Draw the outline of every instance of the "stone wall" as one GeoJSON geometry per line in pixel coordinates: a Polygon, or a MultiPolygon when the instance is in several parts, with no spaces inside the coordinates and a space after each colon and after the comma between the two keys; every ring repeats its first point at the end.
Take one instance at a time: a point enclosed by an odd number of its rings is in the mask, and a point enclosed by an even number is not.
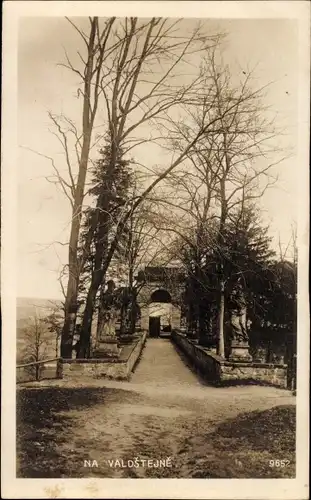
{"type": "Polygon", "coordinates": [[[188,339],[185,334],[179,332],[173,331],[171,337],[172,340],[187,357],[202,376],[207,380],[214,384],[219,385],[240,381],[252,383],[262,383],[287,388],[287,365],[271,363],[237,362],[228,361],[218,356],[214,353],[207,349],[197,345],[195,341],[188,339]]]}
{"type": "Polygon", "coordinates": [[[146,331],[134,342],[124,347],[119,358],[93,359],[59,359],[59,370],[60,378],[67,379],[75,379],[78,377],[107,378],[119,380],[128,380],[135,365],[140,355],[146,340],[146,331]]]}
{"type": "Polygon", "coordinates": [[[287,365],[270,363],[235,363],[226,361],[222,364],[221,371],[221,380],[224,381],[241,380],[261,382],[285,388],[287,388],[287,365]]]}

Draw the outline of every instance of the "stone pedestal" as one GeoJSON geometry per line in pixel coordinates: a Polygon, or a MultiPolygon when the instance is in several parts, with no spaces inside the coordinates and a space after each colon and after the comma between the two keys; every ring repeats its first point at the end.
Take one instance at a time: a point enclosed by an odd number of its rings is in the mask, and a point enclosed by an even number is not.
{"type": "Polygon", "coordinates": [[[116,337],[111,336],[103,337],[103,335],[97,343],[93,355],[94,358],[104,358],[109,357],[116,358],[120,355],[120,350],[118,346],[118,341],[116,337]]]}
{"type": "Polygon", "coordinates": [[[249,344],[246,342],[241,342],[233,341],[231,345],[231,352],[229,357],[229,361],[241,361],[250,362],[252,361],[252,357],[249,352],[249,344]]]}

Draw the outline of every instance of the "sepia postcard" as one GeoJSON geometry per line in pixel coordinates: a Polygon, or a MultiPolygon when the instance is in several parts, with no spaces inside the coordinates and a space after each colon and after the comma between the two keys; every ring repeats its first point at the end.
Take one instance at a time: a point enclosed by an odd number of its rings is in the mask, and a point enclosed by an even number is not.
{"type": "Polygon", "coordinates": [[[306,1],[25,1],[4,1],[3,50],[1,217],[2,435],[2,497],[6,499],[57,498],[119,498],[301,500],[309,497],[308,463],[309,459],[309,192],[310,76],[310,4],[306,1]]]}

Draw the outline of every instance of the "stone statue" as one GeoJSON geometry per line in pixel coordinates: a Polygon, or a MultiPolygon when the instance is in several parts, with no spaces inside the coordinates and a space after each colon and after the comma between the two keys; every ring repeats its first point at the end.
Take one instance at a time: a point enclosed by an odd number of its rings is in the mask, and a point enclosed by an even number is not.
{"type": "Polygon", "coordinates": [[[115,310],[113,309],[109,309],[111,310],[106,311],[103,316],[101,328],[99,332],[99,340],[106,337],[115,337],[116,333],[115,325],[116,323],[116,317],[115,310]]]}
{"type": "Polygon", "coordinates": [[[98,341],[106,337],[114,337],[115,335],[116,311],[114,305],[114,298],[115,284],[113,280],[109,280],[107,284],[107,289],[103,295],[101,307],[103,311],[98,331],[98,341]]]}
{"type": "Polygon", "coordinates": [[[231,298],[232,305],[231,314],[231,332],[232,338],[230,359],[234,360],[237,359],[248,361],[252,359],[249,353],[249,341],[247,319],[247,307],[245,295],[242,284],[239,279],[232,293],[231,298]]]}
{"type": "Polygon", "coordinates": [[[103,311],[101,320],[98,329],[97,341],[96,344],[95,357],[115,356],[119,355],[118,342],[116,335],[116,327],[117,311],[115,307],[115,284],[111,279],[107,284],[107,289],[103,295],[102,306],[103,311]]]}
{"type": "Polygon", "coordinates": [[[232,335],[235,340],[243,342],[248,342],[247,322],[246,315],[247,309],[245,296],[242,288],[239,283],[236,288],[232,294],[232,301],[234,305],[231,311],[231,319],[232,335]]]}

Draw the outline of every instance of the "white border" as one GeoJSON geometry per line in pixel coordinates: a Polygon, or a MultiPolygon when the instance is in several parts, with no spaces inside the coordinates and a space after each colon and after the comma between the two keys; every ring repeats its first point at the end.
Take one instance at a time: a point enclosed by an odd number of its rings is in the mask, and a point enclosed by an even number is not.
{"type": "Polygon", "coordinates": [[[310,69],[309,53],[310,49],[310,4],[306,1],[238,1],[167,2],[139,1],[115,2],[13,1],[4,3],[3,30],[3,71],[2,192],[3,222],[1,280],[3,324],[2,380],[2,498],[141,498],[238,499],[301,500],[308,497],[308,444],[309,346],[308,253],[309,226],[308,222],[309,206],[308,179],[309,131],[310,69]],[[17,109],[17,48],[18,18],[24,16],[71,16],[108,15],[149,17],[153,15],[175,18],[178,11],[178,17],[243,18],[294,18],[298,20],[300,36],[299,49],[299,160],[292,168],[299,168],[299,205],[298,246],[299,250],[298,321],[297,434],[297,479],[224,479],[135,479],[15,479],[15,395],[16,265],[16,216],[17,109]],[[97,487],[99,492],[90,493],[90,485],[97,487]]]}

